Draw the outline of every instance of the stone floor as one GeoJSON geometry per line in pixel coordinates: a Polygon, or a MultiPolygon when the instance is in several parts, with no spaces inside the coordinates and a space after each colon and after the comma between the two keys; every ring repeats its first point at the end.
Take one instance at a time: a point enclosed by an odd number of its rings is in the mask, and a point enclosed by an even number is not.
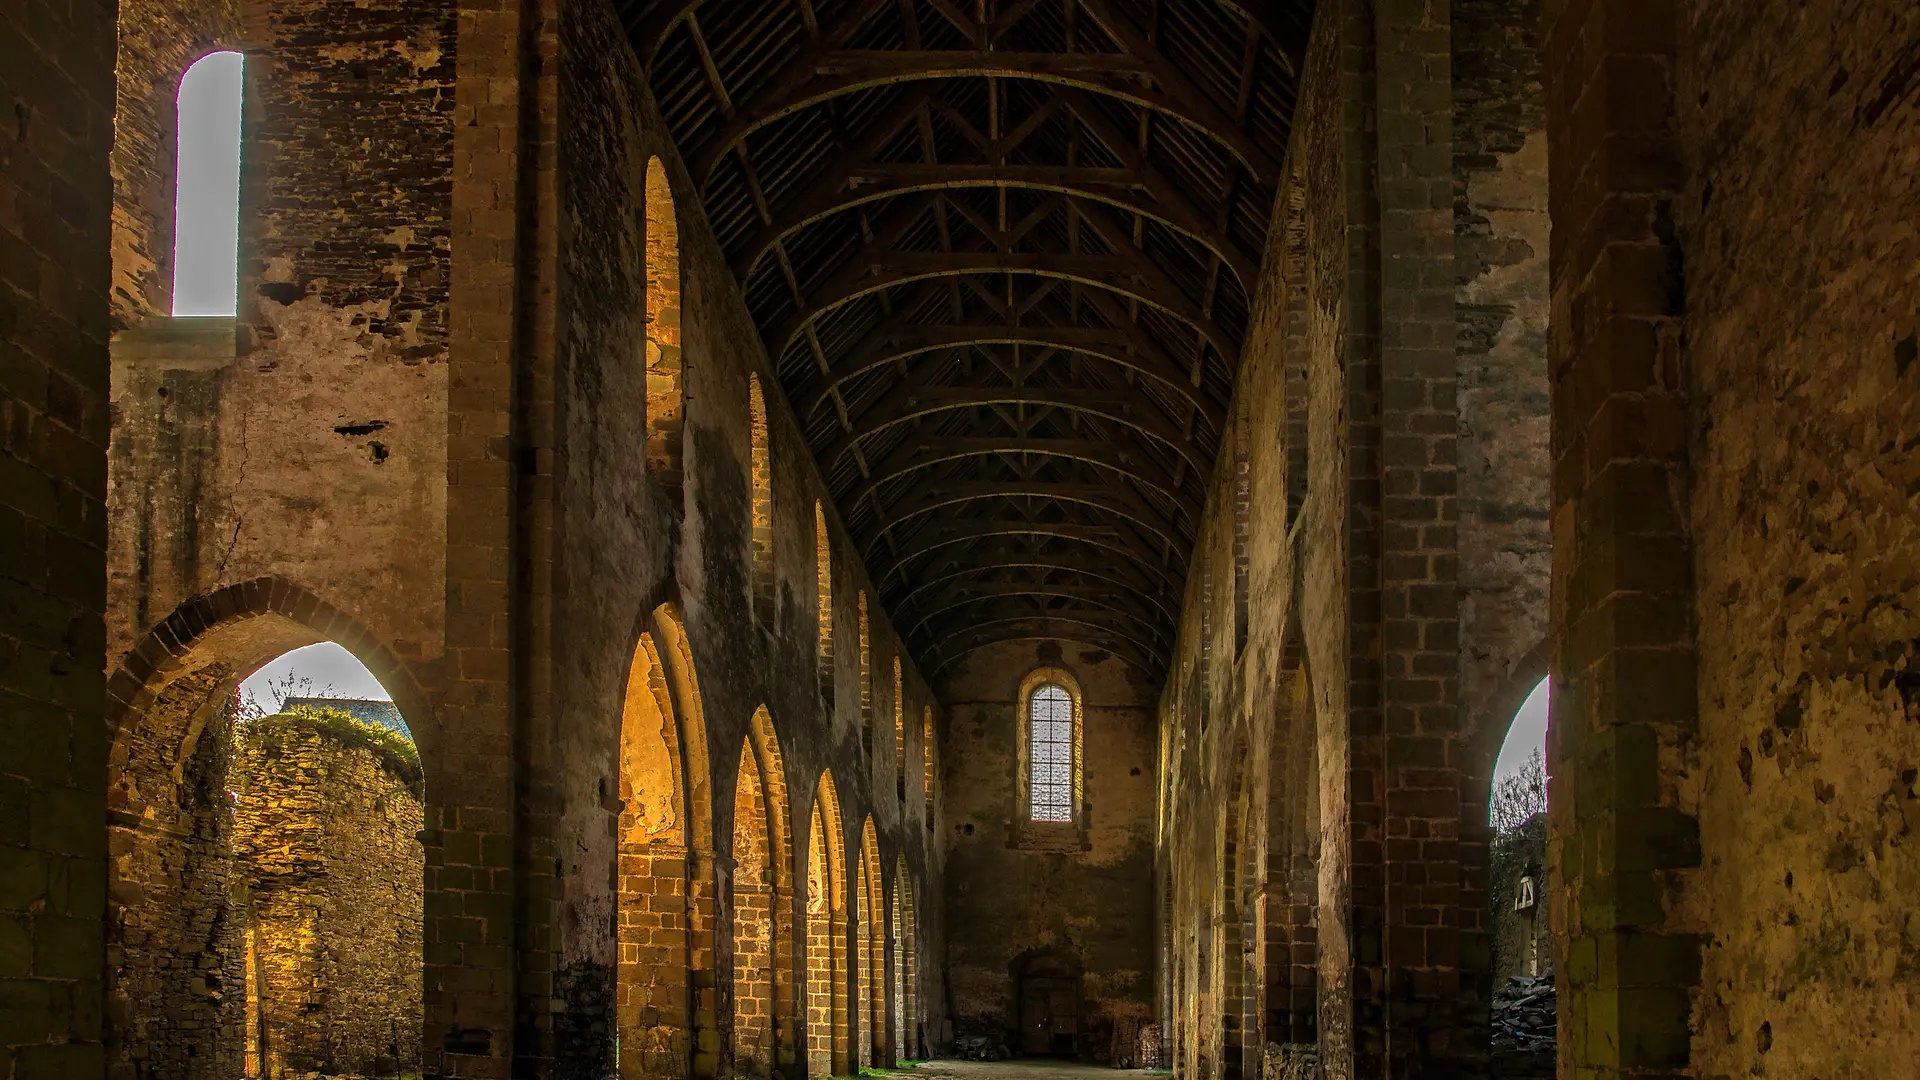
{"type": "Polygon", "coordinates": [[[1119,1070],[1088,1063],[1050,1059],[1028,1058],[989,1062],[956,1060],[937,1060],[920,1063],[911,1070],[915,1079],[939,1077],[955,1080],[1113,1080],[1118,1077],[1166,1076],[1163,1071],[1119,1070]]]}

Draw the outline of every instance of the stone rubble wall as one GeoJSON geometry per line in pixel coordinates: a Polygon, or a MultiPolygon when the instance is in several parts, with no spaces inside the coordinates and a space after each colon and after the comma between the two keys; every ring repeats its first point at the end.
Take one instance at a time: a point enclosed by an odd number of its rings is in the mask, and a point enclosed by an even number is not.
{"type": "Polygon", "coordinates": [[[244,886],[253,965],[250,988],[260,1027],[254,1042],[262,1052],[247,1074],[275,1080],[290,1074],[385,1075],[393,1070],[396,1045],[403,1070],[418,1068],[422,983],[421,941],[423,853],[417,837],[423,824],[418,769],[341,736],[301,714],[282,714],[240,725],[234,769],[233,853],[236,875],[244,886]]]}

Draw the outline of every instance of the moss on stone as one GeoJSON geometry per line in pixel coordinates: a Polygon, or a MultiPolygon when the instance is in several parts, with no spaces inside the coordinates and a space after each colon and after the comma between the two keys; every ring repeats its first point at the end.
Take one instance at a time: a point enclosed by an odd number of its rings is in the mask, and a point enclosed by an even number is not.
{"type": "Polygon", "coordinates": [[[362,721],[338,709],[302,705],[288,711],[261,717],[238,725],[236,738],[263,748],[277,747],[288,733],[298,730],[318,734],[344,747],[369,750],[385,768],[418,794],[424,780],[418,748],[409,738],[387,727],[362,721]]]}

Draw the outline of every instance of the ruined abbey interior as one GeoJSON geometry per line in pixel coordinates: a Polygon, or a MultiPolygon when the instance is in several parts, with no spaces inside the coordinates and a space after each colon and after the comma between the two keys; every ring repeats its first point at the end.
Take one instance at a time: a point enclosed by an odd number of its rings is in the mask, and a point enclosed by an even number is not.
{"type": "Polygon", "coordinates": [[[1167,1070],[1179,1080],[1912,1080],[1920,1071],[1920,4],[1880,0],[6,0],[0,16],[0,828],[0,1080],[290,1080],[319,1077],[812,1080],[904,1068],[985,1079],[1043,1067],[1167,1070]],[[391,698],[248,701],[241,684],[290,650],[330,642],[353,654],[391,698]],[[1551,716],[1534,803],[1508,801],[1494,763],[1542,681],[1551,716]],[[191,148],[200,76],[230,78],[231,161],[191,148]],[[229,277],[209,308],[188,300],[186,264],[210,253],[229,277]],[[223,190],[234,199],[220,222],[187,210],[223,190]]]}

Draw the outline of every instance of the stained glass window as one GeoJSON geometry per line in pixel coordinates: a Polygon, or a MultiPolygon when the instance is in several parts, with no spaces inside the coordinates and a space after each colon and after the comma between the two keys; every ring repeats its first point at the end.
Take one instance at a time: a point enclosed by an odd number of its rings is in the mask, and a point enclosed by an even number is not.
{"type": "Polygon", "coordinates": [[[1069,822],[1073,820],[1074,719],[1072,698],[1060,685],[1044,684],[1034,689],[1029,698],[1029,769],[1030,817],[1032,821],[1069,822]]]}

